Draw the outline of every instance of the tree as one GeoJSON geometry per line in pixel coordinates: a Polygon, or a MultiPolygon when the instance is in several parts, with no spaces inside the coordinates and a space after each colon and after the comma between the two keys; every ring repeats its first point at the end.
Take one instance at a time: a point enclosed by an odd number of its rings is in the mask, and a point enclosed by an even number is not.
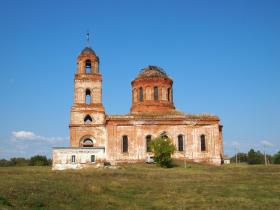
{"type": "Polygon", "coordinates": [[[151,141],[151,148],[154,153],[155,161],[156,162],[162,167],[171,167],[171,160],[172,162],[171,156],[174,152],[176,149],[176,148],[172,143],[171,139],[161,136],[156,138],[151,141]]]}
{"type": "Polygon", "coordinates": [[[254,149],[251,149],[248,153],[248,164],[260,164],[264,163],[264,155],[259,151],[255,152],[254,149]]]}
{"type": "Polygon", "coordinates": [[[43,156],[37,155],[30,158],[30,165],[33,166],[44,166],[49,165],[49,161],[46,156],[43,156]]]}
{"type": "Polygon", "coordinates": [[[10,165],[13,166],[28,166],[29,164],[29,160],[24,158],[18,157],[13,157],[15,158],[11,158],[10,161],[10,165]]]}
{"type": "MultiPolygon", "coordinates": [[[[238,163],[241,162],[239,163],[247,162],[248,161],[248,157],[247,153],[237,153],[237,157],[238,163]]],[[[234,156],[230,158],[231,163],[235,163],[236,161],[236,157],[234,154],[234,156]]]]}
{"type": "Polygon", "coordinates": [[[273,163],[276,164],[280,164],[280,151],[277,152],[279,153],[274,154],[273,157],[273,163]]]}

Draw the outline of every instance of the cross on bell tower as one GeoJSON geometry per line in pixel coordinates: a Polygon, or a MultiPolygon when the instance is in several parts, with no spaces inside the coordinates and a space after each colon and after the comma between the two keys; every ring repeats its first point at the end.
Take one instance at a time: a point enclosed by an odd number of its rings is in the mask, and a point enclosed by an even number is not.
{"type": "Polygon", "coordinates": [[[86,46],[89,47],[90,47],[90,33],[88,31],[86,34],[86,46]]]}

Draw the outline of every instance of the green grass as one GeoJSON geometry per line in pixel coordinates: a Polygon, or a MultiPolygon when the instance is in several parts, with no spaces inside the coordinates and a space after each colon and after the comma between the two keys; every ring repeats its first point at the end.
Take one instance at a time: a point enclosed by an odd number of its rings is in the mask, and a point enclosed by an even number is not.
{"type": "Polygon", "coordinates": [[[0,209],[42,209],[53,209],[57,210],[66,209],[167,209],[280,209],[280,166],[274,165],[266,166],[231,165],[218,167],[205,165],[193,164],[189,164],[185,169],[180,162],[178,166],[170,169],[165,169],[152,165],[139,164],[133,165],[124,165],[119,169],[87,169],[75,171],[71,170],[65,171],[52,171],[50,167],[4,167],[0,168],[0,209]]]}

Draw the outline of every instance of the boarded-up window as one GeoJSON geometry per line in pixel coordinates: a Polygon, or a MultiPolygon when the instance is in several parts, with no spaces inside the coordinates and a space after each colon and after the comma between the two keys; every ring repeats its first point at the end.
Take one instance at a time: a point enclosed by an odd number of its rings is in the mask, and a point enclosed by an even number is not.
{"type": "Polygon", "coordinates": [[[144,88],[140,87],[139,92],[139,101],[142,102],[143,102],[143,89],[144,88]]]}
{"type": "Polygon", "coordinates": [[[157,100],[159,99],[158,92],[158,87],[154,87],[154,100],[158,101],[157,100]]]}
{"type": "Polygon", "coordinates": [[[125,134],[122,138],[122,151],[123,153],[127,153],[128,151],[128,138],[125,134]]]}
{"type": "Polygon", "coordinates": [[[152,88],[148,87],[146,89],[146,98],[145,96],[146,100],[152,100],[151,89],[152,88]]]}
{"type": "Polygon", "coordinates": [[[184,149],[184,144],[183,135],[179,135],[178,138],[178,151],[183,151],[184,149]]]}
{"type": "Polygon", "coordinates": [[[146,138],[146,150],[147,152],[151,152],[151,135],[147,135],[146,138]]]}
{"type": "Polygon", "coordinates": [[[167,100],[167,90],[164,86],[162,89],[161,87],[161,93],[162,91],[161,98],[162,96],[161,100],[167,100]]]}
{"type": "Polygon", "coordinates": [[[205,135],[201,135],[200,137],[201,145],[201,151],[206,151],[206,144],[205,135]]]}

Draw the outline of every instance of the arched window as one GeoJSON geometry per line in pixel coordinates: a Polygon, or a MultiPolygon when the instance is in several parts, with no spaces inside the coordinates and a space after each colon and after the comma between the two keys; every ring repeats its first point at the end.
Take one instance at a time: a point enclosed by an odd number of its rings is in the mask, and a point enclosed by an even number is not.
{"type": "Polygon", "coordinates": [[[168,87],[167,96],[168,101],[171,101],[171,89],[169,88],[168,87]]]}
{"type": "Polygon", "coordinates": [[[154,100],[158,101],[157,100],[159,99],[158,94],[158,87],[156,87],[158,86],[154,87],[154,100]]]}
{"type": "Polygon", "coordinates": [[[178,135],[178,151],[184,151],[184,144],[183,135],[178,135]]]}
{"type": "Polygon", "coordinates": [[[205,135],[201,135],[200,137],[201,145],[201,151],[206,151],[206,144],[205,135]]]}
{"type": "Polygon", "coordinates": [[[86,60],[85,63],[85,72],[87,73],[91,73],[91,67],[92,69],[91,61],[90,60],[86,60]]]}
{"type": "Polygon", "coordinates": [[[93,147],[93,141],[90,139],[88,138],[84,140],[83,143],[83,147],[93,147]]]}
{"type": "Polygon", "coordinates": [[[88,89],[86,89],[86,95],[85,93],[86,97],[86,104],[91,104],[91,91],[88,89]]]}
{"type": "Polygon", "coordinates": [[[139,101],[142,102],[143,102],[143,89],[144,88],[140,87],[139,94],[139,101]]]}
{"type": "Polygon", "coordinates": [[[92,119],[90,115],[86,115],[84,119],[84,121],[86,124],[90,124],[92,121],[92,119]]]}
{"type": "Polygon", "coordinates": [[[127,153],[128,151],[128,136],[124,135],[122,138],[122,151],[123,153],[127,153]]]}
{"type": "Polygon", "coordinates": [[[146,150],[147,152],[151,152],[151,144],[150,146],[151,142],[151,138],[152,139],[151,135],[147,135],[146,138],[146,150]]]}

